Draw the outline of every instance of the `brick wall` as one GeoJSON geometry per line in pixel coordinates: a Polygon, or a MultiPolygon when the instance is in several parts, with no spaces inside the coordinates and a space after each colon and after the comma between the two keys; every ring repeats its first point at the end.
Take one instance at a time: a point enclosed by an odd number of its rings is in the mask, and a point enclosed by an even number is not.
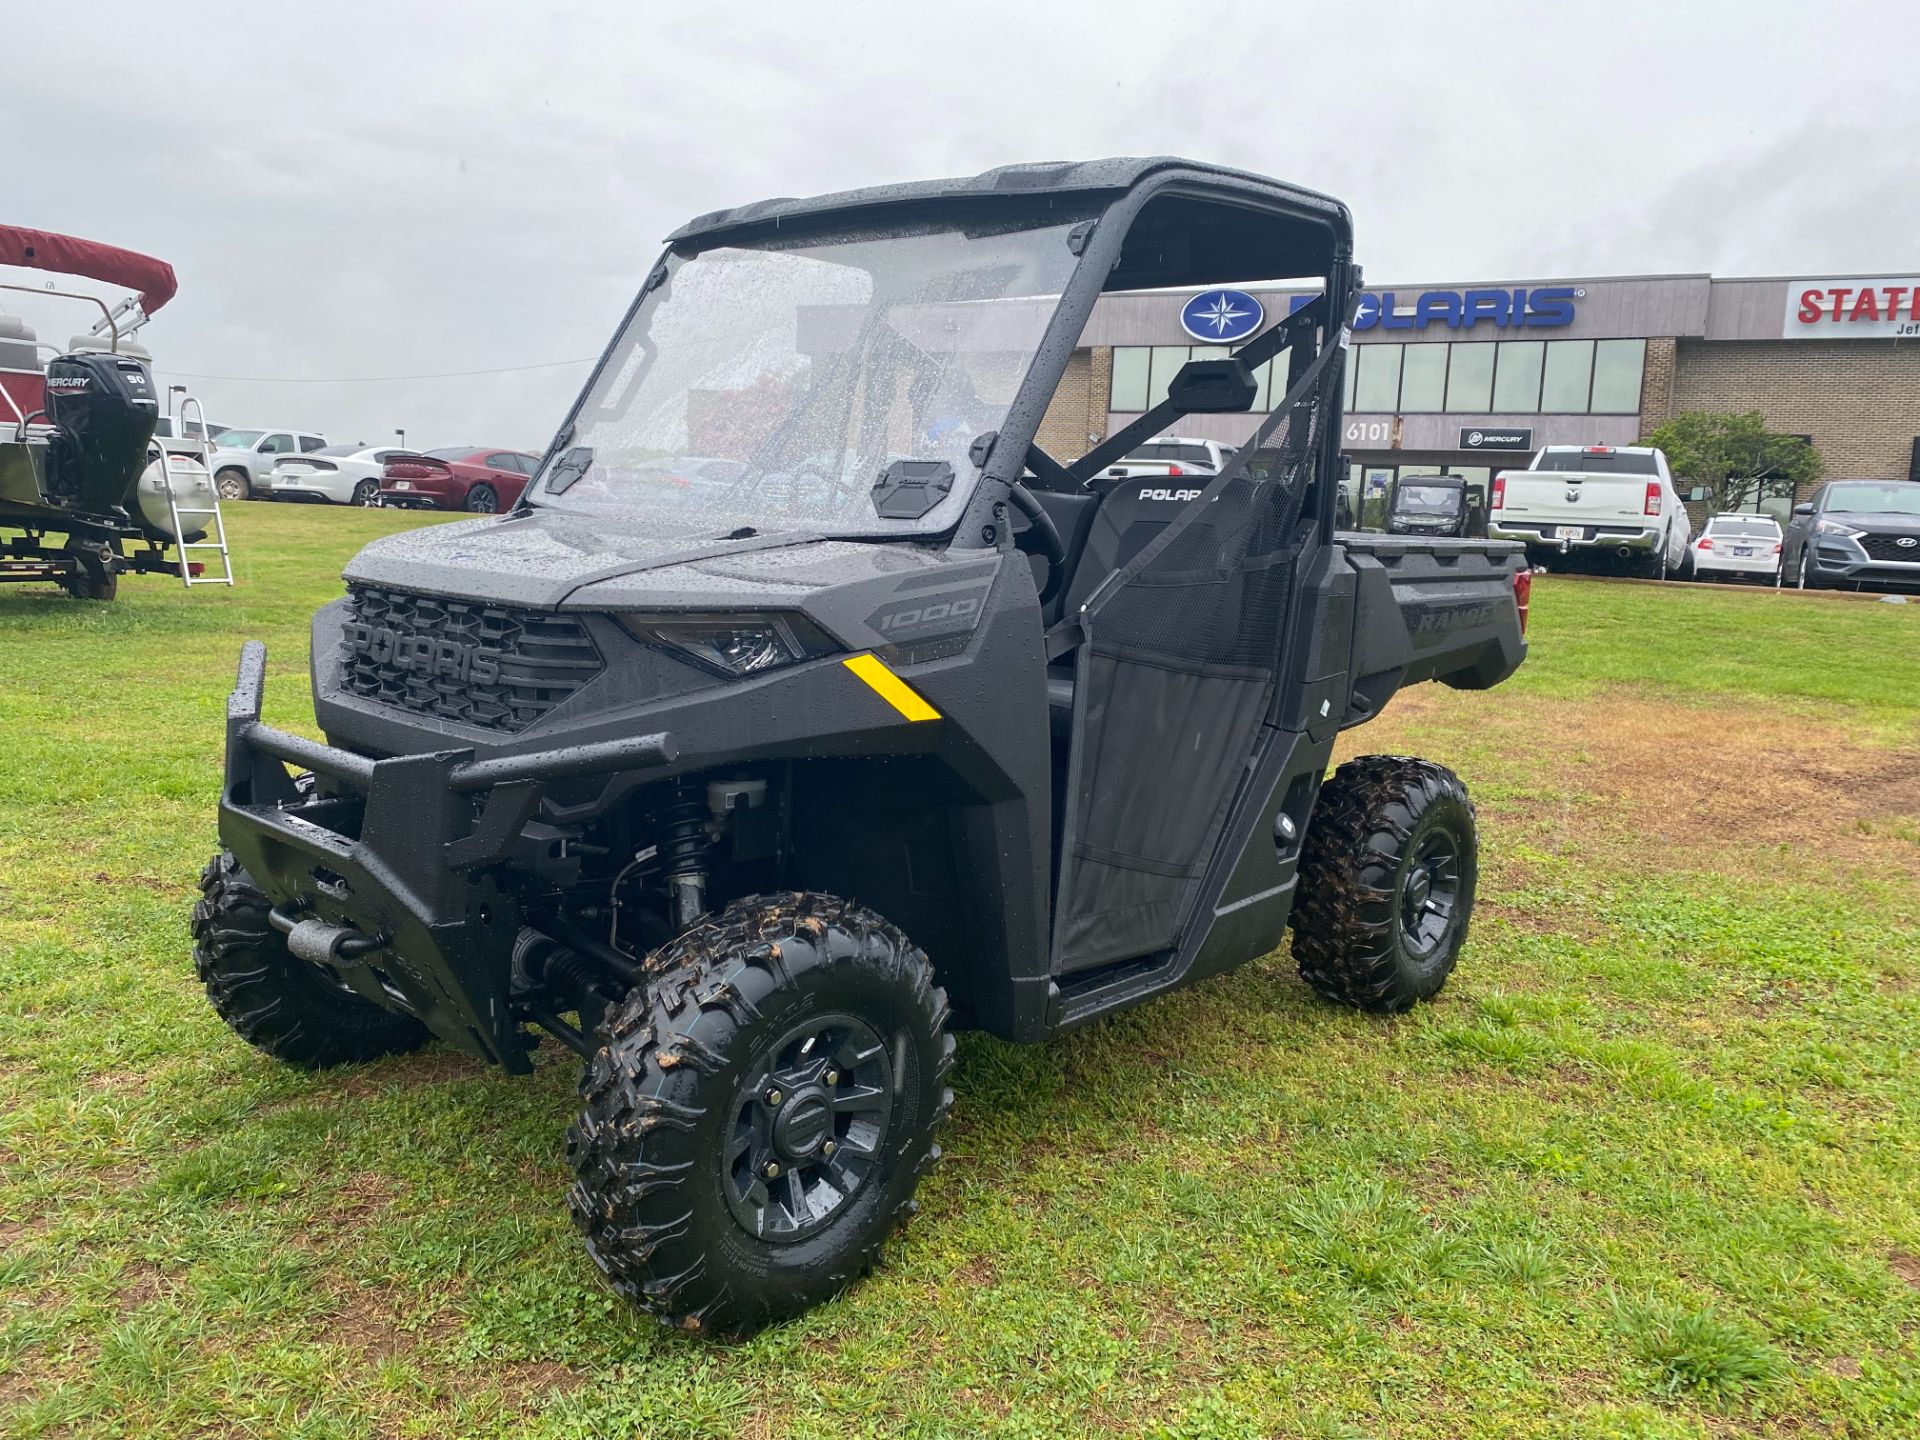
{"type": "Polygon", "coordinates": [[[1676,340],[1671,337],[1656,337],[1647,339],[1640,409],[1642,420],[1642,435],[1663,423],[1672,415],[1675,378],[1676,340]]]}
{"type": "Polygon", "coordinates": [[[1107,405],[1110,388],[1112,353],[1108,346],[1074,352],[1037,433],[1039,447],[1065,464],[1087,452],[1106,433],[1107,405]]]}
{"type": "MultiPolygon", "coordinates": [[[[1679,341],[1671,410],[1761,411],[1774,431],[1811,435],[1826,464],[1828,477],[1906,478],[1915,437],[1920,435],[1920,345],[1895,340],[1718,342],[1683,339],[1679,341]]],[[[1660,422],[1649,408],[1645,422],[1650,428],[1660,422]]],[[[1654,343],[1650,341],[1648,363],[1651,384],[1654,343]]]]}

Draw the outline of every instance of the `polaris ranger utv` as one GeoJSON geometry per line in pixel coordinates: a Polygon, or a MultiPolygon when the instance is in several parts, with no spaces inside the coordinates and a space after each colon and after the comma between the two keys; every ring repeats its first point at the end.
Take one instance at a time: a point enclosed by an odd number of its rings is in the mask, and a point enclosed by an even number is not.
{"type": "Polygon", "coordinates": [[[956,1026],[1032,1043],[1273,951],[1292,924],[1294,956],[1313,987],[1348,1005],[1399,1011],[1440,988],[1467,931],[1476,878],[1473,810],[1454,775],[1422,760],[1370,756],[1323,780],[1335,738],[1415,680],[1487,688],[1521,663],[1526,570],[1513,543],[1336,534],[1334,518],[1345,322],[1361,284],[1343,205],[1255,175],[1170,158],[1041,165],[711,213],[677,230],[511,514],[383,538],[360,553],[312,629],[312,687],[325,745],[262,724],[263,647],[245,645],[228,710],[221,839],[193,916],[196,967],[218,1012],[248,1041],[286,1062],[322,1067],[443,1041],[516,1073],[549,1035],[583,1056],[582,1110],[567,1139],[571,1208],[591,1255],[620,1294],[681,1328],[736,1334],[821,1301],[873,1262],[938,1153],[956,1026]],[[1035,437],[1102,292],[1318,276],[1323,293],[1225,358],[1187,363],[1152,410],[1079,457],[1048,454],[1035,437]],[[1253,411],[1257,367],[1277,356],[1276,402],[1223,470],[1189,490],[1103,477],[1112,462],[1190,415],[1253,411]]]}

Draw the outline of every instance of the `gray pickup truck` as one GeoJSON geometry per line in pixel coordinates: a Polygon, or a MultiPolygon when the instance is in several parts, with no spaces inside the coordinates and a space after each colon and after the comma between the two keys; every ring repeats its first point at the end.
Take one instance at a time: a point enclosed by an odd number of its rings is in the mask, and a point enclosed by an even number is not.
{"type": "Polygon", "coordinates": [[[678,1327],[736,1333],[817,1303],[871,1264],[938,1152],[956,1026],[1034,1043],[1291,944],[1306,981],[1339,1003],[1400,1011],[1440,989],[1466,936],[1477,878],[1473,809],[1458,778],[1430,761],[1373,755],[1328,771],[1335,739],[1418,680],[1486,689],[1522,663],[1528,575],[1518,544],[1335,532],[1343,331],[1360,288],[1347,209],[1326,197],[1239,171],[1156,158],[1038,166],[711,213],[677,230],[513,512],[376,540],[346,570],[346,593],[314,619],[312,681],[322,744],[262,722],[263,649],[247,644],[228,711],[220,839],[192,920],[197,970],[218,1012],[249,1042],[292,1064],[323,1067],[439,1041],[520,1073],[547,1036],[585,1062],[568,1200],[589,1252],[617,1291],[678,1327]],[[1047,454],[1035,436],[1102,291],[1222,284],[1319,274],[1325,291],[1228,358],[1189,362],[1152,412],[1070,462],[1047,454]],[[1255,367],[1285,351],[1288,384],[1224,468],[1184,490],[1107,468],[1187,415],[1253,412],[1255,367]]]}

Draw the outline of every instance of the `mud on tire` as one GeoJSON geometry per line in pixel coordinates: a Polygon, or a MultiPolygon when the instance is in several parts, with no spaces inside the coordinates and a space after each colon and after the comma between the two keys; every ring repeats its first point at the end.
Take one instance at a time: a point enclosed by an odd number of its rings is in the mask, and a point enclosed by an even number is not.
{"type": "Polygon", "coordinates": [[[271,904],[228,850],[222,850],[209,861],[199,878],[202,895],[191,916],[195,968],[217,1013],[241,1038],[275,1058],[297,1067],[319,1069],[418,1049],[429,1035],[420,1021],[387,1010],[339,986],[313,966],[294,957],[267,919],[271,904]]]}
{"type": "Polygon", "coordinates": [[[1344,763],[1322,790],[1310,821],[1299,870],[1299,895],[1291,919],[1293,953],[1303,978],[1327,999],[1365,1009],[1398,1013],[1437,993],[1450,974],[1467,933],[1478,875],[1474,810],[1460,779],[1442,766],[1407,757],[1366,756],[1344,763]]]}
{"type": "Polygon", "coordinates": [[[571,1210],[592,1257],[618,1293],[671,1326],[723,1335],[742,1334],[822,1302],[873,1265],[889,1236],[911,1211],[914,1189],[941,1154],[933,1136],[951,1108],[949,1008],[925,954],[877,914],[829,895],[798,893],[743,899],[669,943],[647,961],[648,978],[609,1014],[605,1043],[584,1069],[582,1112],[568,1134],[571,1210]]]}

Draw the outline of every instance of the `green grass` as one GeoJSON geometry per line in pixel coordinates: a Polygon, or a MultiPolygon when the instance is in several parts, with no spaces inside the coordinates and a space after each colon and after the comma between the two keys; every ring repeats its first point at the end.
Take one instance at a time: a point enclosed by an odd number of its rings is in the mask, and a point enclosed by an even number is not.
{"type": "Polygon", "coordinates": [[[574,1065],[552,1050],[531,1080],[490,1073],[443,1051],[315,1077],[253,1055],[217,1022],[192,979],[183,924],[195,873],[212,846],[223,699],[243,637],[270,642],[269,718],[306,728],[305,623],[360,542],[413,520],[377,513],[240,505],[231,518],[242,585],[231,593],[129,579],[113,607],[0,590],[0,1436],[497,1436],[1026,1435],[1496,1437],[1912,1436],[1920,1427],[1920,789],[1920,610],[1800,596],[1543,582],[1535,594],[1533,659],[1496,694],[1411,693],[1350,742],[1429,754],[1463,772],[1482,810],[1483,904],[1459,972],[1437,1003],[1392,1022],[1332,1009],[1306,992],[1283,954],[1043,1047],[963,1039],[948,1156],[886,1268],[834,1304],[737,1347],[689,1342],[635,1318],[603,1288],[564,1219],[561,1134],[573,1108],[574,1065]],[[1760,779],[1730,810],[1669,788],[1729,752],[1760,779]]]}

